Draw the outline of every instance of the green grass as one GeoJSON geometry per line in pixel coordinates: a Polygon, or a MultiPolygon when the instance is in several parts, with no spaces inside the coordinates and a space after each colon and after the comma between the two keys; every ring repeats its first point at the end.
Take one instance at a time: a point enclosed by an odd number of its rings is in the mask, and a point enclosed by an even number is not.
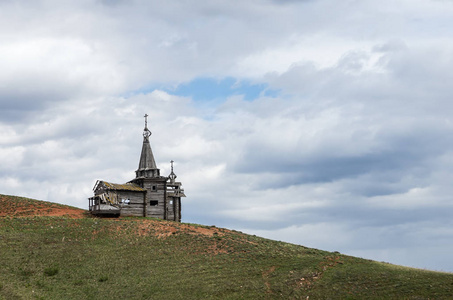
{"type": "Polygon", "coordinates": [[[0,299],[308,299],[355,299],[453,299],[453,274],[427,271],[402,267],[265,239],[219,228],[198,226],[142,218],[112,219],[48,217],[0,217],[0,299]],[[160,236],[162,226],[174,227],[177,231],[166,236],[160,236]],[[214,230],[217,234],[209,235],[196,233],[199,228],[214,230]]]}

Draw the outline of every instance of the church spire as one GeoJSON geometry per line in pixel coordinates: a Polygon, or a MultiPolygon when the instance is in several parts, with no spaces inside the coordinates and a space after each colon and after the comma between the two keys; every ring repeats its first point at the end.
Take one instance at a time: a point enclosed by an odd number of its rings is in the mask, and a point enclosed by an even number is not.
{"type": "Polygon", "coordinates": [[[149,141],[149,137],[151,136],[151,132],[147,126],[147,119],[148,115],[145,113],[145,126],[143,134],[143,142],[141,154],[139,164],[138,170],[136,172],[136,178],[140,178],[159,177],[160,175],[160,171],[157,167],[155,161],[151,148],[149,141]]]}

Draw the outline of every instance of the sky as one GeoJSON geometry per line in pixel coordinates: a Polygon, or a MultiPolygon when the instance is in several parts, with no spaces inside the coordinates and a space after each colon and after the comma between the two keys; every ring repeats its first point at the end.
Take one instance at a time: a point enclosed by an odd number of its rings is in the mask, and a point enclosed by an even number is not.
{"type": "Polygon", "coordinates": [[[140,155],[145,112],[149,115],[148,126],[152,133],[150,140],[157,164],[163,175],[170,174],[170,160],[175,160],[174,169],[188,197],[183,199],[182,221],[228,228],[268,238],[390,263],[433,270],[453,272],[453,108],[453,1],[443,0],[286,0],[214,1],[90,0],[66,1],[47,0],[27,1],[0,0],[0,193],[57,202],[86,209],[96,180],[124,183],[134,178],[140,155]]]}

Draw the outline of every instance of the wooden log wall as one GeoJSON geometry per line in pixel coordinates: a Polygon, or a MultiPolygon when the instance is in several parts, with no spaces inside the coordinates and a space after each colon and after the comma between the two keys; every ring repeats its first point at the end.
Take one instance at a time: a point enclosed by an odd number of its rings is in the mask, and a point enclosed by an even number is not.
{"type": "Polygon", "coordinates": [[[153,217],[157,218],[166,219],[166,207],[167,205],[165,200],[166,194],[166,181],[154,182],[150,181],[145,183],[143,187],[147,189],[146,202],[146,215],[149,217],[153,217]],[[158,204],[154,206],[150,204],[156,200],[158,204]]]}
{"type": "Polygon", "coordinates": [[[119,202],[121,202],[121,199],[129,199],[129,204],[124,203],[120,204],[121,208],[121,216],[144,216],[144,196],[145,192],[129,191],[117,191],[119,202]]]}

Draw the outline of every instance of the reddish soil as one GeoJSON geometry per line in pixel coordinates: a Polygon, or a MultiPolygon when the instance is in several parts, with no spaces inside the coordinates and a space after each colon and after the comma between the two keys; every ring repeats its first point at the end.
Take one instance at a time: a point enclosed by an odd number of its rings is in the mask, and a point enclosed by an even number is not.
{"type": "Polygon", "coordinates": [[[39,201],[21,197],[2,195],[0,195],[0,217],[13,216],[62,216],[72,218],[82,218],[86,216],[86,211],[82,209],[77,208],[45,201],[39,201]]]}

